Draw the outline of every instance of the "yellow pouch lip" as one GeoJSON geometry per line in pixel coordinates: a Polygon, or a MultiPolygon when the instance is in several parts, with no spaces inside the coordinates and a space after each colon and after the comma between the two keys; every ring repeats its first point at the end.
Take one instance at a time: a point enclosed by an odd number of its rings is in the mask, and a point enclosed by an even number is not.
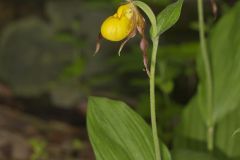
{"type": "Polygon", "coordinates": [[[114,16],[110,16],[104,21],[101,27],[101,33],[104,38],[111,41],[120,41],[126,38],[132,30],[132,28],[131,21],[127,18],[126,17],[116,18],[114,16]]]}
{"type": "Polygon", "coordinates": [[[101,27],[101,33],[104,38],[111,41],[120,41],[126,38],[130,33],[133,29],[133,8],[132,4],[128,3],[120,6],[119,7],[117,11],[114,15],[107,18],[103,23],[101,27]]]}

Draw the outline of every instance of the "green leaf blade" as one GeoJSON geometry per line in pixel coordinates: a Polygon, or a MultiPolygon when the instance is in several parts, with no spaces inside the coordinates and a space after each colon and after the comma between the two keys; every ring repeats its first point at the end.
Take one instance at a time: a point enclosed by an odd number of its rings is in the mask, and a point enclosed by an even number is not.
{"type": "Polygon", "coordinates": [[[154,152],[150,129],[144,121],[136,114],[125,104],[121,102],[111,100],[104,98],[91,97],[89,101],[88,110],[88,114],[87,119],[89,136],[93,146],[97,160],[126,160],[149,160],[154,160],[154,152]]]}
{"type": "Polygon", "coordinates": [[[240,78],[240,62],[239,64],[240,58],[240,32],[239,28],[240,24],[240,21],[235,19],[239,19],[240,13],[240,3],[238,2],[231,11],[222,18],[214,28],[211,33],[209,42],[212,62],[214,85],[214,109],[213,118],[216,122],[222,119],[226,115],[231,112],[235,109],[240,106],[240,98],[239,100],[240,90],[239,80],[240,78]]]}
{"type": "Polygon", "coordinates": [[[232,136],[232,135],[240,125],[239,116],[240,118],[240,101],[239,97],[240,93],[240,85],[239,81],[240,77],[240,32],[239,28],[240,24],[239,18],[240,14],[240,2],[238,2],[230,11],[219,20],[210,32],[208,41],[209,57],[210,57],[213,76],[213,108],[210,112],[206,104],[207,104],[206,85],[206,79],[201,57],[199,55],[198,71],[200,82],[196,99],[189,103],[183,114],[181,124],[178,131],[178,135],[175,139],[175,148],[183,148],[199,150],[206,150],[206,144],[207,124],[209,117],[213,119],[214,125],[214,152],[216,157],[223,157],[224,160],[233,158],[236,159],[240,159],[240,136],[232,136]]]}
{"type": "Polygon", "coordinates": [[[173,153],[174,157],[173,155],[173,160],[217,160],[216,158],[209,154],[204,152],[199,152],[188,150],[178,150],[173,153]]]}
{"type": "MultiPolygon", "coordinates": [[[[125,103],[118,101],[111,100],[106,98],[94,97],[90,97],[88,102],[87,121],[87,125],[89,137],[94,150],[95,155],[97,160],[155,160],[154,148],[152,134],[151,130],[147,123],[137,114],[129,107],[125,103]]],[[[171,156],[166,146],[161,142],[160,145],[162,156],[162,160],[171,160],[171,156]]]]}
{"type": "Polygon", "coordinates": [[[157,19],[157,31],[158,35],[160,35],[162,34],[173,26],[178,20],[180,18],[181,10],[183,4],[183,0],[178,0],[178,1],[166,7],[163,11],[158,14],[157,19]]]}

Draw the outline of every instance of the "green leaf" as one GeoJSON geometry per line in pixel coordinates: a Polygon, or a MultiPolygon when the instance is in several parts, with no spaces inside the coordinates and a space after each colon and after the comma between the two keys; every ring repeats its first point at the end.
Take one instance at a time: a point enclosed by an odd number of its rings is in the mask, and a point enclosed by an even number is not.
{"type": "MultiPolygon", "coordinates": [[[[215,157],[223,157],[224,160],[231,158],[240,159],[240,136],[232,136],[232,135],[240,125],[239,116],[240,118],[240,100],[239,96],[240,90],[240,85],[239,81],[240,77],[240,31],[239,29],[240,23],[239,19],[240,15],[240,3],[239,1],[231,11],[221,18],[210,33],[209,41],[210,57],[212,66],[213,80],[213,96],[214,103],[212,115],[215,123],[214,140],[214,151],[215,157]]],[[[177,137],[176,135],[174,144],[175,148],[184,148],[204,151],[206,148],[206,135],[207,131],[206,127],[207,121],[208,108],[206,108],[206,95],[204,89],[206,88],[205,79],[203,72],[203,66],[200,64],[198,68],[200,80],[200,84],[198,92],[196,96],[188,105],[183,113],[181,125],[179,127],[177,137]]]]}
{"type": "Polygon", "coordinates": [[[234,136],[232,135],[240,125],[239,116],[240,118],[240,106],[233,111],[224,116],[218,123],[216,127],[215,143],[216,147],[220,150],[228,157],[233,158],[240,159],[240,136],[234,136]]]}
{"type": "Polygon", "coordinates": [[[214,102],[214,106],[213,117],[214,121],[218,121],[230,112],[231,112],[238,107],[240,107],[240,100],[239,96],[240,90],[240,82],[239,84],[240,76],[240,32],[239,28],[240,24],[240,21],[238,20],[240,16],[240,2],[235,5],[233,9],[220,20],[212,31],[210,37],[210,51],[211,55],[213,76],[214,102]]]}
{"type": "Polygon", "coordinates": [[[174,149],[193,149],[201,151],[204,151],[206,147],[206,128],[205,124],[197,107],[197,97],[194,97],[192,100],[184,110],[181,118],[181,122],[177,129],[177,133],[174,139],[174,149]]]}
{"type": "Polygon", "coordinates": [[[173,156],[173,160],[220,160],[213,157],[213,156],[203,152],[197,152],[189,150],[176,150],[178,151],[174,151],[173,156]]]}
{"type": "Polygon", "coordinates": [[[157,34],[160,35],[166,31],[174,25],[178,20],[180,16],[181,12],[182,4],[183,4],[183,0],[178,0],[178,1],[174,3],[169,5],[162,11],[158,14],[157,19],[157,34]]]}
{"type": "MultiPolygon", "coordinates": [[[[182,122],[179,127],[176,136],[174,140],[174,147],[177,151],[177,149],[192,149],[200,151],[206,151],[206,133],[207,131],[205,123],[197,107],[198,103],[197,99],[194,98],[190,104],[184,110],[182,118],[182,122]]],[[[215,132],[214,137],[215,157],[223,157],[224,160],[232,158],[240,159],[240,154],[239,150],[240,146],[240,136],[232,136],[233,132],[240,126],[239,116],[240,118],[240,107],[239,107],[227,115],[216,124],[215,132]]]]}
{"type": "MultiPolygon", "coordinates": [[[[232,136],[232,135],[240,125],[239,116],[240,118],[240,100],[239,96],[240,90],[240,85],[239,81],[240,77],[240,31],[239,29],[240,23],[239,19],[240,15],[240,1],[226,15],[221,18],[210,33],[208,40],[213,77],[213,102],[214,104],[212,112],[209,112],[206,103],[206,85],[203,65],[199,63],[198,69],[200,80],[200,84],[198,87],[198,92],[195,99],[191,101],[183,113],[182,122],[179,128],[177,137],[175,139],[175,148],[188,148],[206,151],[206,132],[207,134],[206,126],[208,117],[212,115],[215,125],[214,138],[214,144],[215,154],[218,156],[224,156],[225,159],[233,158],[240,159],[240,154],[239,150],[240,146],[240,136],[232,136]]],[[[200,58],[198,62],[201,62],[200,58]]]]}
{"type": "MultiPolygon", "coordinates": [[[[105,98],[91,97],[89,99],[87,117],[87,126],[90,139],[97,160],[154,160],[154,150],[151,130],[144,120],[124,103],[119,101],[116,101],[105,98]]],[[[163,156],[163,160],[170,160],[170,154],[165,146],[161,143],[162,152],[163,156]]]]}
{"type": "Polygon", "coordinates": [[[160,148],[161,156],[162,158],[160,159],[165,160],[172,160],[171,155],[167,147],[165,146],[167,145],[163,145],[165,144],[160,142],[160,148]]]}
{"type": "Polygon", "coordinates": [[[198,106],[203,117],[206,123],[211,116],[214,124],[219,121],[226,115],[231,112],[238,107],[240,107],[240,100],[239,96],[240,90],[240,85],[239,81],[240,77],[240,39],[240,32],[239,28],[240,24],[240,21],[236,21],[240,15],[240,3],[237,3],[233,9],[227,14],[221,18],[221,19],[210,32],[210,36],[208,41],[209,47],[208,45],[209,50],[212,69],[213,89],[213,109],[210,111],[206,104],[207,104],[206,91],[206,78],[204,72],[204,68],[202,64],[202,60],[199,56],[199,63],[198,68],[200,83],[198,90],[199,105],[198,106]]]}

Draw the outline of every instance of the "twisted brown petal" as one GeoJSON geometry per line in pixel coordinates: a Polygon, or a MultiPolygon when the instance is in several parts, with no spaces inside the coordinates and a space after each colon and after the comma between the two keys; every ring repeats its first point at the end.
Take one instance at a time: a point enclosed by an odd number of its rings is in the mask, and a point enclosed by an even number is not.
{"type": "Polygon", "coordinates": [[[136,35],[136,30],[133,30],[129,35],[122,43],[119,49],[118,54],[120,56],[122,50],[125,44],[132,38],[136,35]]]}
{"type": "Polygon", "coordinates": [[[212,8],[212,11],[215,18],[217,17],[218,8],[217,5],[216,0],[210,0],[212,8]]]}
{"type": "Polygon", "coordinates": [[[96,41],[96,47],[95,51],[94,56],[99,52],[101,46],[100,41],[103,37],[102,36],[100,32],[99,34],[96,41]]]}

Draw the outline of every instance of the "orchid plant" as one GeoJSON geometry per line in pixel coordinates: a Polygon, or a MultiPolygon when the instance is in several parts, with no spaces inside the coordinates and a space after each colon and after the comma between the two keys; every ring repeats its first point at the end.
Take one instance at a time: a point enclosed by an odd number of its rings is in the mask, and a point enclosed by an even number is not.
{"type": "MultiPolygon", "coordinates": [[[[87,123],[89,137],[97,160],[171,160],[171,156],[168,149],[159,139],[157,130],[155,96],[155,68],[157,60],[158,46],[161,35],[175,24],[180,16],[183,0],[178,0],[174,3],[169,5],[162,11],[156,17],[149,6],[143,2],[128,0],[127,2],[119,6],[116,12],[102,23],[95,53],[99,52],[100,46],[100,39],[104,39],[115,42],[122,41],[119,51],[119,55],[125,44],[138,33],[141,35],[140,48],[143,55],[143,61],[144,67],[149,79],[150,93],[151,129],[143,119],[128,106],[122,102],[99,97],[90,97],[88,102],[87,123]],[[152,44],[152,51],[150,64],[148,64],[147,55],[148,41],[145,35],[146,27],[146,22],[141,12],[142,10],[151,23],[150,33],[150,37],[152,44]]],[[[188,159],[208,159],[215,160],[215,148],[227,148],[224,152],[229,158],[233,158],[240,159],[239,147],[232,146],[239,146],[237,139],[239,131],[239,121],[235,120],[233,124],[232,118],[239,118],[239,111],[240,101],[239,97],[240,85],[237,85],[240,77],[239,63],[240,57],[240,51],[239,47],[240,39],[240,34],[239,29],[240,21],[235,20],[240,16],[240,3],[237,4],[216,26],[210,34],[208,44],[205,35],[205,29],[203,4],[203,0],[197,0],[200,44],[201,52],[198,66],[199,81],[198,90],[194,98],[192,98],[183,113],[182,121],[178,133],[177,141],[174,147],[180,150],[178,156],[177,160],[188,159]],[[206,146],[207,154],[197,153],[191,150],[192,138],[194,142],[201,140],[206,146]],[[181,150],[187,148],[191,148],[186,152],[181,150]],[[222,136],[230,133],[230,137],[222,136]],[[226,130],[227,127],[232,130],[226,130]]],[[[214,16],[216,17],[217,7],[215,0],[210,0],[214,16]]]]}
{"type": "MultiPolygon", "coordinates": [[[[143,63],[147,74],[149,78],[150,88],[150,103],[151,113],[152,135],[150,129],[146,123],[135,113],[128,110],[130,109],[120,102],[109,100],[102,98],[92,98],[89,100],[88,119],[88,128],[90,137],[95,153],[97,159],[108,160],[117,159],[121,160],[125,159],[134,160],[132,159],[141,160],[155,160],[170,159],[170,155],[166,147],[159,141],[157,129],[155,99],[155,71],[156,61],[159,39],[160,35],[162,34],[176,23],[180,16],[183,0],[179,0],[165,8],[156,18],[150,7],[146,4],[144,2],[128,0],[125,4],[120,5],[115,13],[107,18],[102,24],[96,48],[95,54],[100,50],[100,39],[104,38],[110,41],[116,42],[117,41],[123,41],[118,52],[119,55],[125,44],[138,33],[141,35],[140,48],[143,55],[143,63]],[[121,117],[117,117],[123,124],[125,120],[126,125],[119,128],[115,128],[112,134],[107,136],[111,144],[106,144],[106,141],[101,142],[101,144],[111,148],[102,149],[98,148],[100,143],[105,137],[100,137],[92,125],[95,125],[101,121],[116,122],[105,113],[99,107],[102,103],[102,107],[109,111],[119,108],[121,111],[115,114],[121,114],[121,112],[125,112],[123,120],[121,117]],[[150,36],[152,43],[152,55],[150,67],[150,71],[148,68],[147,52],[148,44],[145,34],[146,22],[139,10],[140,8],[147,16],[151,23],[150,36]],[[104,119],[99,118],[93,116],[96,110],[104,116],[104,119]],[[123,134],[120,132],[125,132],[126,136],[122,140],[122,142],[116,142],[123,134]],[[126,141],[128,138],[132,143],[128,145],[126,141]],[[132,117],[137,118],[133,121],[132,117]],[[130,112],[127,117],[126,115],[129,111],[130,112]],[[116,147],[114,143],[118,146],[121,148],[116,147]],[[139,147],[139,143],[143,142],[139,147]],[[133,126],[131,128],[127,125],[133,126]],[[140,134],[138,138],[137,134],[140,134]],[[148,147],[145,150],[144,147],[148,147]],[[127,156],[123,158],[124,155],[127,156]],[[131,137],[134,137],[130,140],[131,137]]],[[[110,134],[105,132],[109,131],[108,127],[98,132],[104,132],[104,134],[110,134]]],[[[121,124],[113,124],[110,126],[119,125],[121,124]]]]}

